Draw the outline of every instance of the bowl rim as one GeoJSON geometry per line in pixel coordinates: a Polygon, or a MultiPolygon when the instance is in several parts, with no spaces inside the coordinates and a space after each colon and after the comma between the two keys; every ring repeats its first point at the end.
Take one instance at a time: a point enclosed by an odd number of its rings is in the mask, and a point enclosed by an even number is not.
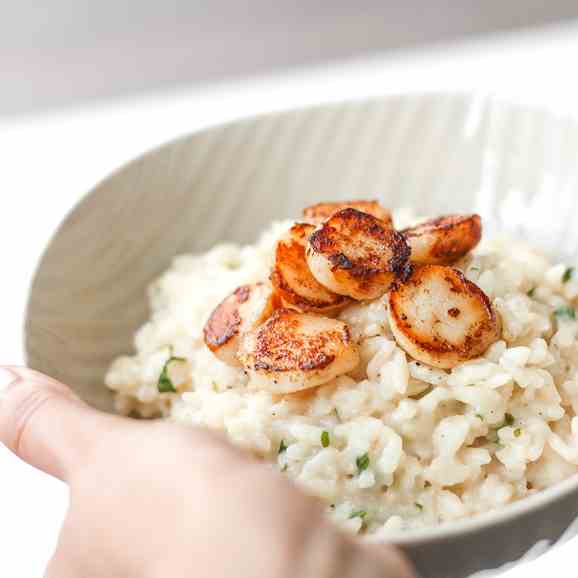
{"type": "MultiPolygon", "coordinates": [[[[40,270],[54,241],[61,233],[67,222],[81,207],[92,196],[106,183],[137,164],[169,147],[182,143],[188,139],[205,135],[217,130],[295,113],[308,113],[322,112],[350,105],[361,107],[393,100],[413,99],[418,100],[444,100],[467,103],[475,102],[490,103],[494,106],[511,108],[558,119],[564,119],[578,132],[578,119],[567,111],[559,112],[546,106],[508,99],[497,95],[474,91],[412,91],[393,93],[384,95],[315,103],[304,106],[272,110],[252,115],[236,117],[180,134],[169,140],[153,146],[141,152],[136,156],[123,162],[93,184],[88,191],[82,194],[65,214],[47,242],[38,260],[28,286],[24,316],[23,351],[25,364],[30,361],[29,332],[32,293],[40,270]]],[[[546,508],[574,492],[578,493],[578,472],[566,479],[536,493],[505,505],[499,508],[470,517],[426,527],[406,530],[391,531],[384,536],[384,541],[401,546],[414,546],[433,544],[453,538],[468,536],[487,529],[505,525],[509,522],[546,508]]]]}

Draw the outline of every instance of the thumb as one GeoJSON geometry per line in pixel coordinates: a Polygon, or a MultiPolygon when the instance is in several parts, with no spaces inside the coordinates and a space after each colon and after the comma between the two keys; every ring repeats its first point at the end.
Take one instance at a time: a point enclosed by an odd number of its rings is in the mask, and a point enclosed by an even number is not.
{"type": "Polygon", "coordinates": [[[100,413],[89,407],[77,398],[68,387],[38,372],[29,369],[16,367],[0,367],[1,376],[5,385],[0,384],[0,441],[19,457],[33,466],[64,481],[68,480],[70,473],[83,462],[92,447],[110,427],[118,422],[118,418],[100,413]]]}
{"type": "Polygon", "coordinates": [[[394,546],[384,542],[378,543],[364,542],[359,539],[343,533],[324,521],[322,526],[325,531],[308,536],[305,563],[300,566],[298,576],[354,576],[358,578],[418,578],[415,568],[401,550],[394,546]]]}
{"type": "Polygon", "coordinates": [[[402,551],[395,546],[385,543],[380,543],[370,544],[359,544],[363,555],[370,557],[377,561],[377,565],[381,572],[376,574],[377,577],[398,578],[418,578],[417,572],[414,566],[402,551]]]}

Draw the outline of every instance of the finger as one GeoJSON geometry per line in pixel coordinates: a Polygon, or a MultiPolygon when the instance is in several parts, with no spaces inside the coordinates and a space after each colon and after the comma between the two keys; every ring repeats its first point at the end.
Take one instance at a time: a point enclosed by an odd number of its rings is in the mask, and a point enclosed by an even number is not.
{"type": "MultiPolygon", "coordinates": [[[[401,552],[393,546],[385,544],[379,545],[371,545],[363,544],[349,536],[339,535],[339,539],[332,548],[327,548],[327,544],[332,542],[327,539],[313,547],[309,545],[308,549],[309,553],[306,558],[306,562],[299,576],[354,576],[358,578],[418,578],[412,565],[401,552]]],[[[332,528],[332,533],[337,534],[336,530],[332,528]]]]}
{"type": "Polygon", "coordinates": [[[385,577],[390,578],[417,578],[417,574],[413,565],[403,553],[398,548],[388,544],[365,544],[359,545],[361,557],[368,557],[374,560],[375,566],[377,570],[375,576],[381,578],[385,577]]]}
{"type": "Polygon", "coordinates": [[[63,556],[57,551],[54,557],[50,561],[45,571],[44,578],[79,578],[80,574],[71,568],[65,557],[63,556]]]}
{"type": "MultiPolygon", "coordinates": [[[[417,578],[417,574],[412,564],[398,548],[386,543],[365,543],[339,530],[323,516],[321,508],[312,505],[312,501],[296,494],[292,497],[285,496],[284,500],[278,499],[277,503],[281,505],[287,504],[291,513],[282,516],[285,530],[291,537],[299,536],[301,540],[295,541],[291,539],[285,541],[292,545],[288,557],[295,571],[291,574],[298,576],[354,576],[358,578],[417,578]]],[[[261,496],[265,487],[263,483],[259,489],[261,496]]]]}
{"type": "Polygon", "coordinates": [[[44,375],[29,369],[16,367],[2,367],[0,370],[11,383],[3,389],[0,399],[0,441],[23,460],[49,474],[66,481],[71,471],[86,459],[86,455],[96,440],[100,439],[100,434],[115,426],[117,418],[100,413],[90,408],[76,397],[68,387],[44,375]]]}
{"type": "MultiPolygon", "coordinates": [[[[88,572],[86,567],[92,564],[93,553],[87,551],[91,544],[82,543],[82,538],[78,540],[79,530],[70,524],[70,517],[68,516],[64,522],[56,548],[47,566],[44,574],[44,578],[81,578],[90,576],[96,578],[96,576],[117,575],[117,573],[112,574],[109,572],[97,572],[92,569],[88,572]]],[[[100,554],[99,562],[106,564],[108,561],[103,560],[103,556],[100,554]]],[[[94,564],[99,563],[94,560],[94,564]]]]}
{"type": "Polygon", "coordinates": [[[388,544],[374,545],[364,544],[347,536],[345,536],[340,547],[335,572],[330,575],[339,576],[354,576],[358,578],[418,578],[412,565],[398,549],[388,544]]]}

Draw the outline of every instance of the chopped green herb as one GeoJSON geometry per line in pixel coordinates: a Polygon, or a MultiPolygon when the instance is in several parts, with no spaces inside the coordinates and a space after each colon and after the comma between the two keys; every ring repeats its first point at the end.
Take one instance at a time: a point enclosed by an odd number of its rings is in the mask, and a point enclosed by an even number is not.
{"type": "Polygon", "coordinates": [[[570,281],[573,275],[574,271],[574,267],[568,267],[565,271],[562,277],[562,283],[566,283],[570,281]]]}
{"type": "Polygon", "coordinates": [[[323,431],[321,435],[321,441],[322,447],[327,448],[330,444],[330,439],[329,432],[327,431],[323,431]]]}
{"type": "Polygon", "coordinates": [[[423,511],[423,505],[417,502],[416,501],[415,506],[421,511],[423,511]]]}
{"type": "Polygon", "coordinates": [[[358,510],[360,511],[355,511],[350,514],[349,519],[357,518],[358,517],[362,519],[362,520],[367,516],[367,512],[362,510],[358,510]]]}
{"type": "Polygon", "coordinates": [[[515,417],[507,412],[504,417],[504,420],[502,424],[496,426],[487,434],[486,439],[491,442],[495,443],[498,442],[498,431],[504,427],[508,426],[512,426],[515,422],[515,417]]]}
{"type": "Polygon", "coordinates": [[[173,383],[168,374],[168,370],[169,366],[172,362],[186,362],[186,358],[171,356],[166,362],[162,370],[157,383],[157,388],[160,393],[176,393],[177,391],[173,383]]]}
{"type": "Polygon", "coordinates": [[[513,433],[515,437],[520,437],[522,434],[522,429],[520,428],[516,428],[513,433]]]}
{"type": "Polygon", "coordinates": [[[366,453],[356,458],[356,464],[358,469],[358,473],[360,473],[367,469],[370,463],[370,459],[368,453],[366,453]]]}
{"type": "Polygon", "coordinates": [[[477,418],[483,421],[484,418],[483,417],[481,414],[475,414],[477,418]]]}
{"type": "Polygon", "coordinates": [[[535,288],[531,288],[527,293],[528,297],[533,298],[535,294],[536,288],[534,287],[535,288]]]}
{"type": "Polygon", "coordinates": [[[284,453],[287,449],[288,447],[285,441],[285,440],[282,439],[279,446],[278,453],[279,454],[280,454],[284,453]]]}
{"type": "Polygon", "coordinates": [[[500,424],[496,426],[490,431],[486,437],[489,441],[496,442],[498,441],[498,431],[503,428],[508,426],[512,426],[514,424],[515,420],[514,416],[508,413],[506,413],[504,417],[504,421],[500,424]]]}
{"type": "Polygon", "coordinates": [[[574,309],[572,307],[568,306],[563,306],[558,308],[554,311],[554,315],[559,318],[568,318],[574,320],[576,319],[576,313],[574,309]]]}

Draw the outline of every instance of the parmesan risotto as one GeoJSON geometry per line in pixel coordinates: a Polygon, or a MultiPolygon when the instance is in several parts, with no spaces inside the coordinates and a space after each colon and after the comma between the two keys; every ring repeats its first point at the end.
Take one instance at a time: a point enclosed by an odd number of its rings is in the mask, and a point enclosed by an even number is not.
{"type": "MultiPolygon", "coordinates": [[[[348,325],[359,352],[358,366],[318,387],[285,395],[248,387],[249,377],[243,368],[224,364],[204,345],[203,327],[214,308],[239,285],[268,281],[277,240],[293,223],[276,223],[252,246],[218,245],[206,254],[178,256],[165,274],[150,287],[151,317],[135,336],[136,355],[116,359],[105,377],[107,386],[115,391],[117,412],[145,417],[163,416],[181,423],[223,430],[233,442],[261,457],[308,492],[324,501],[328,516],[347,530],[377,539],[393,531],[432,526],[485,512],[530,495],[564,479],[578,471],[578,324],[574,308],[578,295],[578,274],[564,264],[553,264],[531,247],[507,238],[488,239],[453,265],[486,294],[501,321],[501,335],[481,356],[446,370],[419,362],[400,347],[391,332],[387,312],[387,293],[371,301],[352,302],[334,316],[348,325]]],[[[397,227],[415,224],[415,218],[406,210],[393,215],[397,227]]]]}

